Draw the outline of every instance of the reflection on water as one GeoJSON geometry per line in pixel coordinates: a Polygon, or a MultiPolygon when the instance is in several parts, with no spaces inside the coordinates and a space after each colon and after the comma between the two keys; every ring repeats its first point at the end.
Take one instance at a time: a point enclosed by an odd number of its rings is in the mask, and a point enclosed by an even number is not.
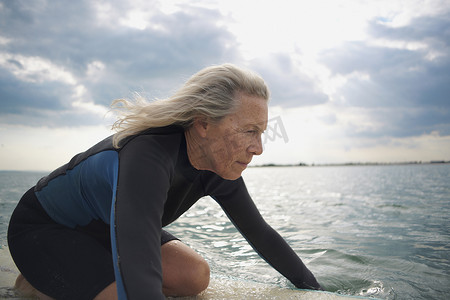
{"type": "MultiPolygon", "coordinates": [[[[288,242],[313,272],[321,284],[329,291],[358,296],[368,296],[386,299],[446,299],[450,293],[450,223],[448,219],[450,212],[450,165],[407,165],[401,166],[302,167],[280,168],[250,168],[243,174],[248,188],[263,216],[288,242]]],[[[206,196],[167,229],[199,252],[210,263],[215,289],[231,283],[221,278],[232,278],[245,283],[263,284],[264,293],[271,295],[270,286],[294,288],[292,284],[259,257],[229,221],[219,206],[211,199],[206,196]]],[[[6,225],[13,207],[22,193],[43,174],[0,172],[0,245],[6,245],[6,225]]],[[[259,285],[252,291],[261,292],[259,285]]]]}
{"type": "MultiPolygon", "coordinates": [[[[327,290],[344,294],[367,296],[389,299],[445,299],[450,292],[449,259],[450,231],[448,217],[450,210],[450,165],[408,165],[404,166],[368,166],[334,167],[250,168],[243,175],[251,194],[264,217],[288,242],[300,256],[327,290]]],[[[263,283],[272,283],[284,287],[294,287],[286,279],[270,267],[256,254],[228,220],[217,204],[211,198],[204,198],[187,214],[171,225],[169,230],[178,236],[203,255],[211,265],[213,274],[231,276],[263,283]]]]}

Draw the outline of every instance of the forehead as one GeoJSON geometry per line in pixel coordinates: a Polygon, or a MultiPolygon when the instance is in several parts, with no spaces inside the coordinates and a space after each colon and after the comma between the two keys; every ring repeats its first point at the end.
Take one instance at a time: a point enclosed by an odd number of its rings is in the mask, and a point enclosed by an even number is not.
{"type": "Polygon", "coordinates": [[[238,98],[239,104],[236,113],[234,114],[240,126],[254,125],[259,127],[263,130],[266,128],[268,119],[268,105],[267,100],[261,97],[255,96],[249,96],[245,94],[239,94],[238,98]]]}

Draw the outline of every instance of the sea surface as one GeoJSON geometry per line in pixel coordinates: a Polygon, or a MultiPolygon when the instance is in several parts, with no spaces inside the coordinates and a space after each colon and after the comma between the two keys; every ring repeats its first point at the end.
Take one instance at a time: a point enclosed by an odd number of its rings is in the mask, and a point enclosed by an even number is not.
{"type": "MultiPolygon", "coordinates": [[[[314,167],[257,167],[246,170],[243,175],[251,195],[267,222],[281,234],[304,261],[327,291],[350,295],[372,297],[383,299],[450,299],[450,164],[419,164],[415,165],[346,166],[314,167]]],[[[170,231],[205,257],[211,267],[212,277],[229,277],[240,281],[273,285],[284,288],[294,288],[292,284],[263,261],[252,249],[229,221],[218,205],[211,199],[207,197],[202,199],[182,217],[168,227],[170,231]]],[[[0,171],[0,247],[6,248],[6,232],[10,215],[21,195],[45,173],[0,171]]]]}

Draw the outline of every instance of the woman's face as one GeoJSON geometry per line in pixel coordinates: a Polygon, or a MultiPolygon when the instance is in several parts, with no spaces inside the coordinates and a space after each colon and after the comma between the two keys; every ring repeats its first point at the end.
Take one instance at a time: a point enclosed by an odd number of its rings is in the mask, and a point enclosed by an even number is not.
{"type": "Polygon", "coordinates": [[[205,149],[205,154],[212,171],[225,179],[234,180],[240,177],[243,171],[252,160],[253,155],[260,155],[263,151],[261,137],[267,126],[268,118],[268,108],[267,101],[263,98],[252,96],[248,96],[244,94],[240,94],[240,103],[236,112],[225,117],[217,124],[208,123],[207,140],[205,149]]]}

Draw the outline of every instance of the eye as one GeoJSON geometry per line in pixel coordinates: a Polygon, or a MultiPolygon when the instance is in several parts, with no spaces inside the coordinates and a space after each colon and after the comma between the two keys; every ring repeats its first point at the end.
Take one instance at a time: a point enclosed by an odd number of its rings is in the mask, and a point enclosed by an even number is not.
{"type": "Polygon", "coordinates": [[[246,133],[251,136],[253,137],[256,136],[257,136],[261,133],[257,130],[247,130],[246,133]]]}
{"type": "Polygon", "coordinates": [[[245,129],[241,131],[243,133],[249,136],[253,136],[251,137],[257,136],[262,134],[261,130],[257,129],[259,128],[252,128],[254,127],[246,129],[245,129]]]}

